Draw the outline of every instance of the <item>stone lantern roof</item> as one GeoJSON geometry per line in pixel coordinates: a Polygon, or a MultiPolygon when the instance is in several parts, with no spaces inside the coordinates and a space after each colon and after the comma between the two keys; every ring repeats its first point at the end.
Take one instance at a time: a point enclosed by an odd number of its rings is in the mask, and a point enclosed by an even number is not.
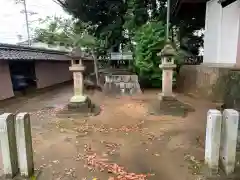
{"type": "Polygon", "coordinates": [[[81,49],[79,48],[74,48],[69,54],[69,56],[73,58],[73,59],[77,59],[77,60],[83,57],[84,55],[81,49]]]}
{"type": "Polygon", "coordinates": [[[171,44],[172,43],[168,40],[165,45],[161,52],[157,55],[159,56],[168,57],[172,57],[177,55],[176,51],[171,44]]]}

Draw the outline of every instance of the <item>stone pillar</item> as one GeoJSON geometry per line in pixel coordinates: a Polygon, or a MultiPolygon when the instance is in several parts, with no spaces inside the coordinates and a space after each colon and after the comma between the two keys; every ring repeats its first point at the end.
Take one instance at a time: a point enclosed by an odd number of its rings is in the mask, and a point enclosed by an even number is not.
{"type": "Polygon", "coordinates": [[[163,71],[162,72],[162,96],[165,97],[173,97],[172,89],[173,73],[173,69],[177,67],[175,66],[177,65],[173,64],[168,63],[170,64],[164,63],[166,64],[161,64],[160,67],[163,71]]]}
{"type": "Polygon", "coordinates": [[[15,127],[15,123],[14,116],[13,114],[5,113],[1,115],[0,116],[0,129],[1,149],[3,161],[3,166],[4,174],[8,177],[12,178],[16,176],[18,172],[18,165],[17,148],[16,144],[15,127]]]}
{"type": "Polygon", "coordinates": [[[222,131],[221,134],[221,142],[220,155],[221,165],[222,165],[225,172],[228,175],[234,172],[235,166],[236,149],[238,132],[239,114],[236,110],[230,109],[225,109],[223,113],[222,131]]]}
{"type": "Polygon", "coordinates": [[[162,80],[162,95],[165,96],[172,96],[172,79],[173,79],[172,77],[173,73],[172,69],[168,70],[170,69],[163,69],[162,80]]]}
{"type": "Polygon", "coordinates": [[[220,111],[213,109],[212,109],[208,111],[207,116],[206,138],[205,143],[205,164],[207,164],[210,170],[214,173],[218,172],[219,160],[220,141],[221,135],[221,131],[222,115],[220,111]]]}
{"type": "Polygon", "coordinates": [[[83,86],[84,88],[83,79],[83,74],[82,74],[85,69],[85,68],[82,64],[82,60],[81,59],[77,60],[72,60],[72,66],[68,69],[73,72],[74,88],[74,95],[71,99],[70,102],[73,103],[78,103],[85,102],[87,98],[87,97],[83,95],[83,86]]]}
{"type": "Polygon", "coordinates": [[[161,99],[164,98],[168,98],[172,99],[173,97],[172,89],[173,71],[176,67],[176,66],[174,63],[174,57],[176,54],[175,50],[174,50],[169,41],[168,41],[161,52],[160,53],[161,58],[162,56],[162,60],[160,66],[159,66],[162,70],[162,90],[161,99]]]}
{"type": "Polygon", "coordinates": [[[32,141],[31,128],[30,117],[28,113],[18,113],[16,117],[16,121],[15,126],[17,143],[18,153],[18,161],[19,163],[20,175],[24,177],[31,177],[34,173],[33,151],[32,146],[32,141]]]}

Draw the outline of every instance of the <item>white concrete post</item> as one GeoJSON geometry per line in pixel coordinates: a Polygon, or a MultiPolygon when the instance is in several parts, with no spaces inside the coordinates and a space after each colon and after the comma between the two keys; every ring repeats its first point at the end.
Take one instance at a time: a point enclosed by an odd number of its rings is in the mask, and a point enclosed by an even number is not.
{"type": "Polygon", "coordinates": [[[16,117],[16,122],[15,126],[17,143],[18,151],[18,155],[19,167],[21,176],[26,177],[30,177],[33,175],[34,171],[33,153],[32,144],[31,128],[30,117],[28,113],[18,113],[16,117]]]}
{"type": "Polygon", "coordinates": [[[239,114],[236,110],[230,109],[225,109],[223,113],[222,131],[221,134],[221,142],[220,155],[221,165],[223,165],[223,168],[226,174],[228,175],[234,172],[235,167],[236,149],[238,132],[239,114]]]}
{"type": "Polygon", "coordinates": [[[8,177],[12,178],[17,175],[18,171],[18,165],[17,148],[16,144],[15,127],[15,123],[14,116],[13,114],[5,113],[1,115],[0,116],[0,131],[1,147],[3,162],[3,166],[4,174],[8,177]]]}
{"type": "Polygon", "coordinates": [[[212,173],[218,172],[219,160],[220,142],[221,133],[221,129],[222,115],[220,111],[214,109],[210,109],[207,114],[207,124],[206,131],[205,150],[205,161],[212,173]]]}

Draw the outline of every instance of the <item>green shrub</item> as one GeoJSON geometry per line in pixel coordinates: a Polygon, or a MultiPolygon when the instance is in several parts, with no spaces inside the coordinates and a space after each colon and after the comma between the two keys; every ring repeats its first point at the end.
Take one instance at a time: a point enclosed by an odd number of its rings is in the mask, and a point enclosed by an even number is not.
{"type": "MultiPolygon", "coordinates": [[[[134,39],[136,43],[134,54],[134,64],[135,72],[139,75],[140,83],[144,84],[145,86],[152,87],[161,87],[162,74],[162,70],[158,67],[161,62],[161,58],[156,54],[158,53],[162,50],[165,44],[165,27],[163,23],[161,22],[149,22],[144,25],[137,31],[134,39]]],[[[174,76],[173,80],[175,83],[176,72],[174,72],[174,76]]]]}

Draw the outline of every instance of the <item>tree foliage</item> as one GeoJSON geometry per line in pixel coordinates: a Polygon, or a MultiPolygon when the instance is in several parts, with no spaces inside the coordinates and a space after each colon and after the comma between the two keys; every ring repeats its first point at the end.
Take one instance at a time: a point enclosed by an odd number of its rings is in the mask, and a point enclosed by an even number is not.
{"type": "MultiPolygon", "coordinates": [[[[163,46],[165,39],[166,16],[167,12],[166,0],[102,0],[57,0],[62,6],[76,18],[82,22],[89,24],[91,28],[88,29],[88,33],[92,35],[96,38],[105,42],[105,47],[108,48],[114,47],[118,48],[120,44],[130,49],[135,52],[135,62],[136,70],[140,76],[144,76],[151,81],[155,81],[159,84],[159,79],[161,76],[161,71],[158,66],[160,61],[160,58],[156,56],[156,51],[160,51],[163,46]],[[135,42],[137,46],[133,46],[135,42]]],[[[200,29],[199,24],[191,17],[182,21],[172,21],[171,25],[177,29],[177,36],[180,37],[177,41],[181,45],[180,47],[195,54],[201,44],[201,36],[200,38],[193,35],[194,30],[200,29]]],[[[184,53],[181,53],[181,55],[177,58],[180,59],[184,53]]],[[[176,42],[175,38],[170,38],[174,41],[176,42]]]]}
{"type": "Polygon", "coordinates": [[[73,19],[65,19],[57,17],[53,17],[55,18],[49,18],[45,19],[42,23],[44,22],[48,25],[44,28],[40,28],[36,29],[35,34],[35,39],[41,42],[47,43],[48,44],[59,45],[63,45],[69,47],[75,48],[77,47],[81,49],[83,49],[91,55],[94,61],[94,66],[96,78],[97,85],[99,85],[97,62],[96,53],[98,57],[99,56],[104,55],[105,51],[104,46],[104,42],[95,38],[95,37],[89,34],[88,33],[88,29],[92,27],[85,23],[82,23],[73,19]]]}
{"type": "Polygon", "coordinates": [[[126,10],[126,3],[122,0],[117,0],[113,1],[109,0],[57,0],[62,6],[76,18],[86,23],[90,24],[94,28],[90,32],[91,34],[99,39],[105,39],[108,43],[108,47],[117,46],[124,41],[123,30],[124,19],[123,16],[126,10]]]}
{"type": "MultiPolygon", "coordinates": [[[[36,28],[35,31],[35,39],[41,42],[43,42],[52,45],[63,45],[67,47],[71,46],[74,44],[73,37],[72,37],[75,33],[76,30],[74,26],[74,22],[70,19],[65,19],[58,17],[47,17],[47,18],[39,22],[42,24],[45,24],[45,27],[36,28]]],[[[81,34],[83,30],[82,28],[79,33],[81,34]]]]}
{"type": "Polygon", "coordinates": [[[195,11],[190,10],[189,12],[182,11],[178,16],[173,16],[172,19],[172,24],[176,26],[179,30],[178,34],[181,45],[181,48],[194,54],[194,55],[198,55],[198,53],[199,47],[203,47],[203,36],[196,36],[195,33],[196,31],[204,29],[205,23],[205,13],[204,6],[201,6],[195,11]]]}
{"type": "MultiPolygon", "coordinates": [[[[143,25],[149,21],[155,20],[160,21],[165,25],[166,19],[166,12],[167,14],[166,5],[166,0],[114,0],[116,1],[108,0],[56,0],[69,12],[76,18],[86,23],[91,24],[92,28],[89,33],[99,39],[105,40],[108,48],[114,48],[114,50],[117,50],[120,44],[127,45],[132,49],[131,44],[137,30],[143,25]]],[[[193,32],[202,28],[202,23],[198,21],[200,17],[189,15],[189,17],[182,19],[176,18],[173,22],[172,20],[172,25],[179,28],[179,40],[182,48],[195,54],[199,53],[198,52],[198,48],[203,45],[202,37],[193,36],[193,32]]]]}
{"type": "Polygon", "coordinates": [[[92,27],[86,23],[83,23],[74,19],[66,19],[58,17],[48,17],[40,22],[41,24],[45,24],[45,27],[43,27],[35,29],[35,39],[41,42],[43,42],[52,45],[61,45],[67,47],[77,47],[84,48],[85,50],[90,52],[93,51],[97,53],[97,55],[102,55],[106,54],[105,41],[101,40],[98,39],[88,33],[89,29],[93,28],[92,27]]]}
{"type": "MultiPolygon", "coordinates": [[[[157,55],[163,48],[164,47],[166,38],[165,37],[165,33],[166,29],[164,23],[160,21],[152,21],[148,22],[140,28],[137,31],[134,39],[136,43],[134,55],[135,55],[135,70],[145,84],[147,81],[147,86],[157,87],[161,86],[160,80],[161,81],[162,79],[162,70],[158,67],[161,63],[162,58],[157,55]]],[[[177,69],[181,66],[184,58],[185,57],[189,55],[187,52],[181,49],[177,48],[175,44],[172,44],[175,50],[176,50],[175,63],[177,65],[177,69]]],[[[175,71],[173,80],[175,81],[176,73],[175,71]]]]}

